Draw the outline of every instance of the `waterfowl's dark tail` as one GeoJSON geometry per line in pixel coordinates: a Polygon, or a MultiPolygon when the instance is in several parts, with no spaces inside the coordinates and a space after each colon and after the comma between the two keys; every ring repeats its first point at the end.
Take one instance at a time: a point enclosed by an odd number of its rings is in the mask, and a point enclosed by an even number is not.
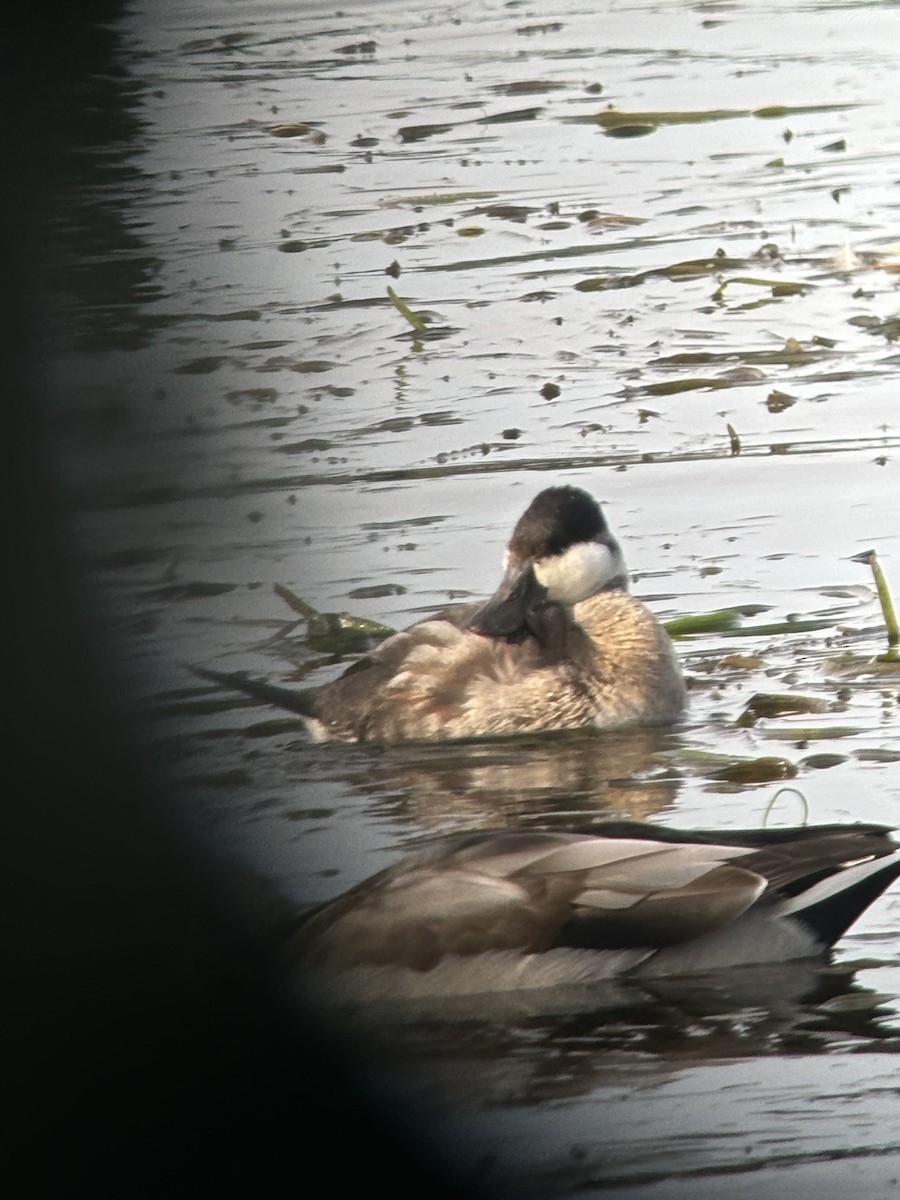
{"type": "Polygon", "coordinates": [[[847,866],[829,875],[789,901],[783,908],[809,928],[824,946],[832,946],[900,874],[900,848],[892,853],[847,866]]]}
{"type": "Polygon", "coordinates": [[[314,717],[313,707],[315,694],[314,689],[295,690],[252,677],[243,672],[220,672],[188,664],[184,664],[190,671],[199,677],[243,693],[254,698],[280,707],[308,718],[314,717]]]}

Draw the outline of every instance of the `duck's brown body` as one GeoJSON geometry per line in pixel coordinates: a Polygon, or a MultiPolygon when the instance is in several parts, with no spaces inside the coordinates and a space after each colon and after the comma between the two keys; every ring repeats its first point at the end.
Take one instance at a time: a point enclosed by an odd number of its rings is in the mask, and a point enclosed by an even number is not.
{"type": "Polygon", "coordinates": [[[628,725],[667,724],[678,718],[686,703],[685,686],[666,632],[643,604],[624,591],[606,591],[579,603],[571,610],[549,604],[532,623],[531,635],[516,643],[480,636],[465,627],[478,606],[459,606],[397,634],[331,684],[309,693],[305,713],[315,735],[324,740],[392,742],[446,740],[587,728],[612,729],[628,725]]]}
{"type": "Polygon", "coordinates": [[[576,487],[553,487],[541,491],[517,523],[504,557],[504,581],[486,604],[458,605],[395,634],[332,683],[298,693],[257,680],[200,669],[197,673],[303,715],[313,735],[322,741],[361,742],[447,741],[577,729],[614,729],[630,725],[659,725],[675,721],[686,704],[686,690],[667,634],[647,608],[628,593],[628,576],[620,549],[594,499],[576,487]]]}

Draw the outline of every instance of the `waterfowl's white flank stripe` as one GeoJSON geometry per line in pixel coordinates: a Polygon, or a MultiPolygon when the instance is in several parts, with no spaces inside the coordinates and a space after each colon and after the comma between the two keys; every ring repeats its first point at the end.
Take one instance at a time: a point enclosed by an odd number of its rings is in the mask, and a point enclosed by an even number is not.
{"type": "Polygon", "coordinates": [[[779,903],[775,910],[780,917],[795,913],[802,916],[803,911],[844,892],[873,875],[884,872],[890,862],[900,862],[900,849],[891,855],[878,857],[849,866],[833,875],[826,878],[797,895],[779,903]]]}

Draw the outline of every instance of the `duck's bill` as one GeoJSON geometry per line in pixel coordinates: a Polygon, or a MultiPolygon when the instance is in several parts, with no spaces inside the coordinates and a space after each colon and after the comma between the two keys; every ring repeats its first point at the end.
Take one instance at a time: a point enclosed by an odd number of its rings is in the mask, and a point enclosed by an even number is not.
{"type": "Polygon", "coordinates": [[[524,563],[510,564],[499,587],[492,597],[473,615],[468,624],[470,630],[480,635],[514,641],[523,638],[528,631],[528,620],[547,602],[548,590],[540,584],[535,576],[531,560],[524,563]]]}

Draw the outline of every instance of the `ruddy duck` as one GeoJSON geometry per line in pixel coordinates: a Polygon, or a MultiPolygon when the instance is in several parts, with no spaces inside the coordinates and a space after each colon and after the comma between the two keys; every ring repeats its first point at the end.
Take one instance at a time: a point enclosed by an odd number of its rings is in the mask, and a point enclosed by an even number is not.
{"type": "Polygon", "coordinates": [[[292,959],[313,981],[355,974],[351,993],[357,1001],[387,994],[444,995],[588,983],[620,976],[670,975],[755,963],[770,963],[814,956],[829,948],[900,873],[900,848],[887,827],[859,824],[744,831],[684,831],[625,821],[599,823],[589,832],[498,831],[454,834],[422,848],[308,915],[287,946],[292,959]]]}
{"type": "Polygon", "coordinates": [[[542,490],[518,521],[506,550],[502,585],[486,603],[455,605],[394,635],[328,685],[297,692],[240,675],[198,670],[200,675],[300,713],[317,739],[348,742],[438,741],[586,728],[605,729],[674,722],[686,704],[686,689],[667,634],[648,609],[628,592],[628,576],[620,548],[595,500],[581,489],[563,485],[542,490]]]}

